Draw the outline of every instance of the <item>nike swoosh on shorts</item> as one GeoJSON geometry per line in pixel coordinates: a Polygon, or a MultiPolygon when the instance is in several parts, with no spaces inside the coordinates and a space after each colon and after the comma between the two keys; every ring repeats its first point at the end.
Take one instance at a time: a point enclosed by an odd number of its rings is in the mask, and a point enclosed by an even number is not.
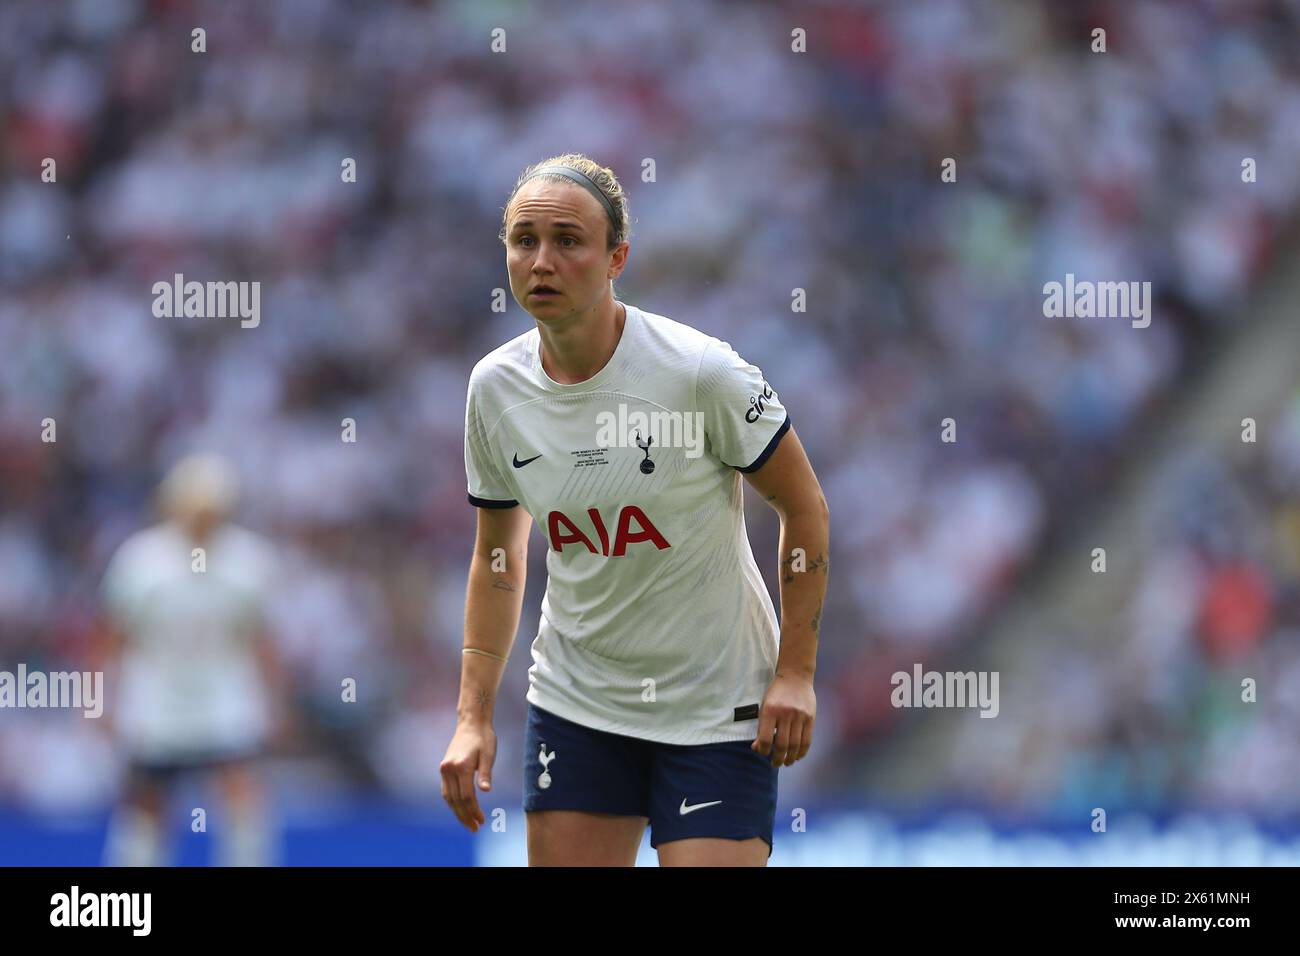
{"type": "Polygon", "coordinates": [[[679,810],[680,815],[685,815],[699,809],[720,804],[724,801],[719,800],[688,806],[684,797],[679,810]]]}

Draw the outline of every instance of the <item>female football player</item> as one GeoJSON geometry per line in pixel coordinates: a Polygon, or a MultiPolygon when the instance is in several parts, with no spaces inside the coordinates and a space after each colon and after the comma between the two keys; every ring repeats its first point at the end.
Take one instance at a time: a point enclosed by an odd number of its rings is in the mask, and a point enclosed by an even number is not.
{"type": "Polygon", "coordinates": [[[816,709],[813,682],[818,631],[828,574],[829,522],[825,497],[776,391],[728,343],[684,324],[615,299],[613,283],[628,262],[628,200],[613,173],[583,155],[565,154],[524,170],[505,208],[501,236],[513,295],[536,325],[482,358],[470,373],[464,445],[469,502],[478,508],[477,535],[469,573],[458,724],[441,765],[443,797],[472,832],[485,822],[474,788],[488,790],[497,745],[492,722],[496,694],[520,618],[530,527],[535,520],[547,542],[547,584],[529,677],[524,800],[529,865],[633,865],[647,823],[661,865],[765,865],[772,848],[778,767],[792,765],[810,750],[816,709]],[[748,543],[741,475],[780,515],[780,624],[748,543]]]}

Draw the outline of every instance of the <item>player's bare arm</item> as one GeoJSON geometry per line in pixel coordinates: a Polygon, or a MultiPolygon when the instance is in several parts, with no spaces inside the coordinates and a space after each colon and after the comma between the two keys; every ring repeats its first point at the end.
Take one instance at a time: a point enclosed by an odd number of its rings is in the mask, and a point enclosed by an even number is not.
{"type": "MultiPolygon", "coordinates": [[[[105,674],[105,685],[109,690],[108,700],[116,699],[118,678],[121,660],[128,641],[127,631],[112,613],[105,609],[99,614],[99,630],[100,639],[94,651],[93,668],[105,674]]],[[[116,711],[112,708],[105,708],[102,716],[96,723],[96,728],[110,738],[116,729],[116,711]]]]}
{"type": "Polygon", "coordinates": [[[776,766],[787,766],[804,757],[811,746],[816,707],[813,685],[819,629],[829,572],[829,513],[825,496],[793,426],[767,461],[755,472],[744,474],[748,482],[780,516],[780,650],[775,678],[764,697],[754,750],[770,757],[776,766]]]}
{"type": "Polygon", "coordinates": [[[464,648],[456,731],[440,766],[443,796],[462,823],[473,832],[486,821],[473,788],[476,771],[480,789],[489,790],[496,746],[492,717],[498,689],[519,623],[526,578],[527,548],[532,519],[524,508],[517,506],[506,508],[477,508],[477,530],[467,586],[464,648]]]}

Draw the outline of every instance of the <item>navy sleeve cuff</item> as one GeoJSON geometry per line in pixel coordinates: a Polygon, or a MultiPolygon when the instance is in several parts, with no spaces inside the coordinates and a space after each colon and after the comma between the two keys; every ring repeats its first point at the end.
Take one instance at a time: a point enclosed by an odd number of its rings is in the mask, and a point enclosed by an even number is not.
{"type": "Polygon", "coordinates": [[[782,438],[792,425],[788,411],[785,420],[771,439],[760,455],[749,466],[732,466],[742,473],[752,473],[759,469],[773,453],[782,438]]]}
{"type": "Polygon", "coordinates": [[[503,509],[517,506],[519,501],[513,500],[501,500],[480,498],[468,493],[468,499],[471,504],[477,507],[503,509]]]}

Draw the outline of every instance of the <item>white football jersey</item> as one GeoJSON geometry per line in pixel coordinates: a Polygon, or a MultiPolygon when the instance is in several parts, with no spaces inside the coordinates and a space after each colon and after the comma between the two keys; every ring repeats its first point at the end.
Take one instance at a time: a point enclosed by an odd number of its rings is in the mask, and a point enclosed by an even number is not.
{"type": "Polygon", "coordinates": [[[788,414],[758,368],[744,361],[726,342],[676,321],[626,305],[626,322],[615,351],[607,365],[587,381],[570,385],[555,383],[542,368],[536,327],[489,353],[472,370],[467,397],[465,447],[469,500],[478,507],[526,507],[547,541],[547,585],[526,696],[534,705],[591,728],[674,744],[694,744],[755,739],[759,703],[775,672],[780,633],[775,610],[750,548],[743,513],[741,472],[761,468],[790,426],[788,414]]]}
{"type": "Polygon", "coordinates": [[[252,532],[227,525],[214,531],[203,556],[206,570],[194,571],[193,544],[175,525],[164,523],[137,533],[124,541],[110,562],[103,584],[104,601],[126,638],[118,681],[117,698],[106,701],[115,711],[118,734],[133,758],[163,760],[206,751],[257,747],[268,730],[267,701],[255,649],[273,576],[271,547],[252,532]]]}

